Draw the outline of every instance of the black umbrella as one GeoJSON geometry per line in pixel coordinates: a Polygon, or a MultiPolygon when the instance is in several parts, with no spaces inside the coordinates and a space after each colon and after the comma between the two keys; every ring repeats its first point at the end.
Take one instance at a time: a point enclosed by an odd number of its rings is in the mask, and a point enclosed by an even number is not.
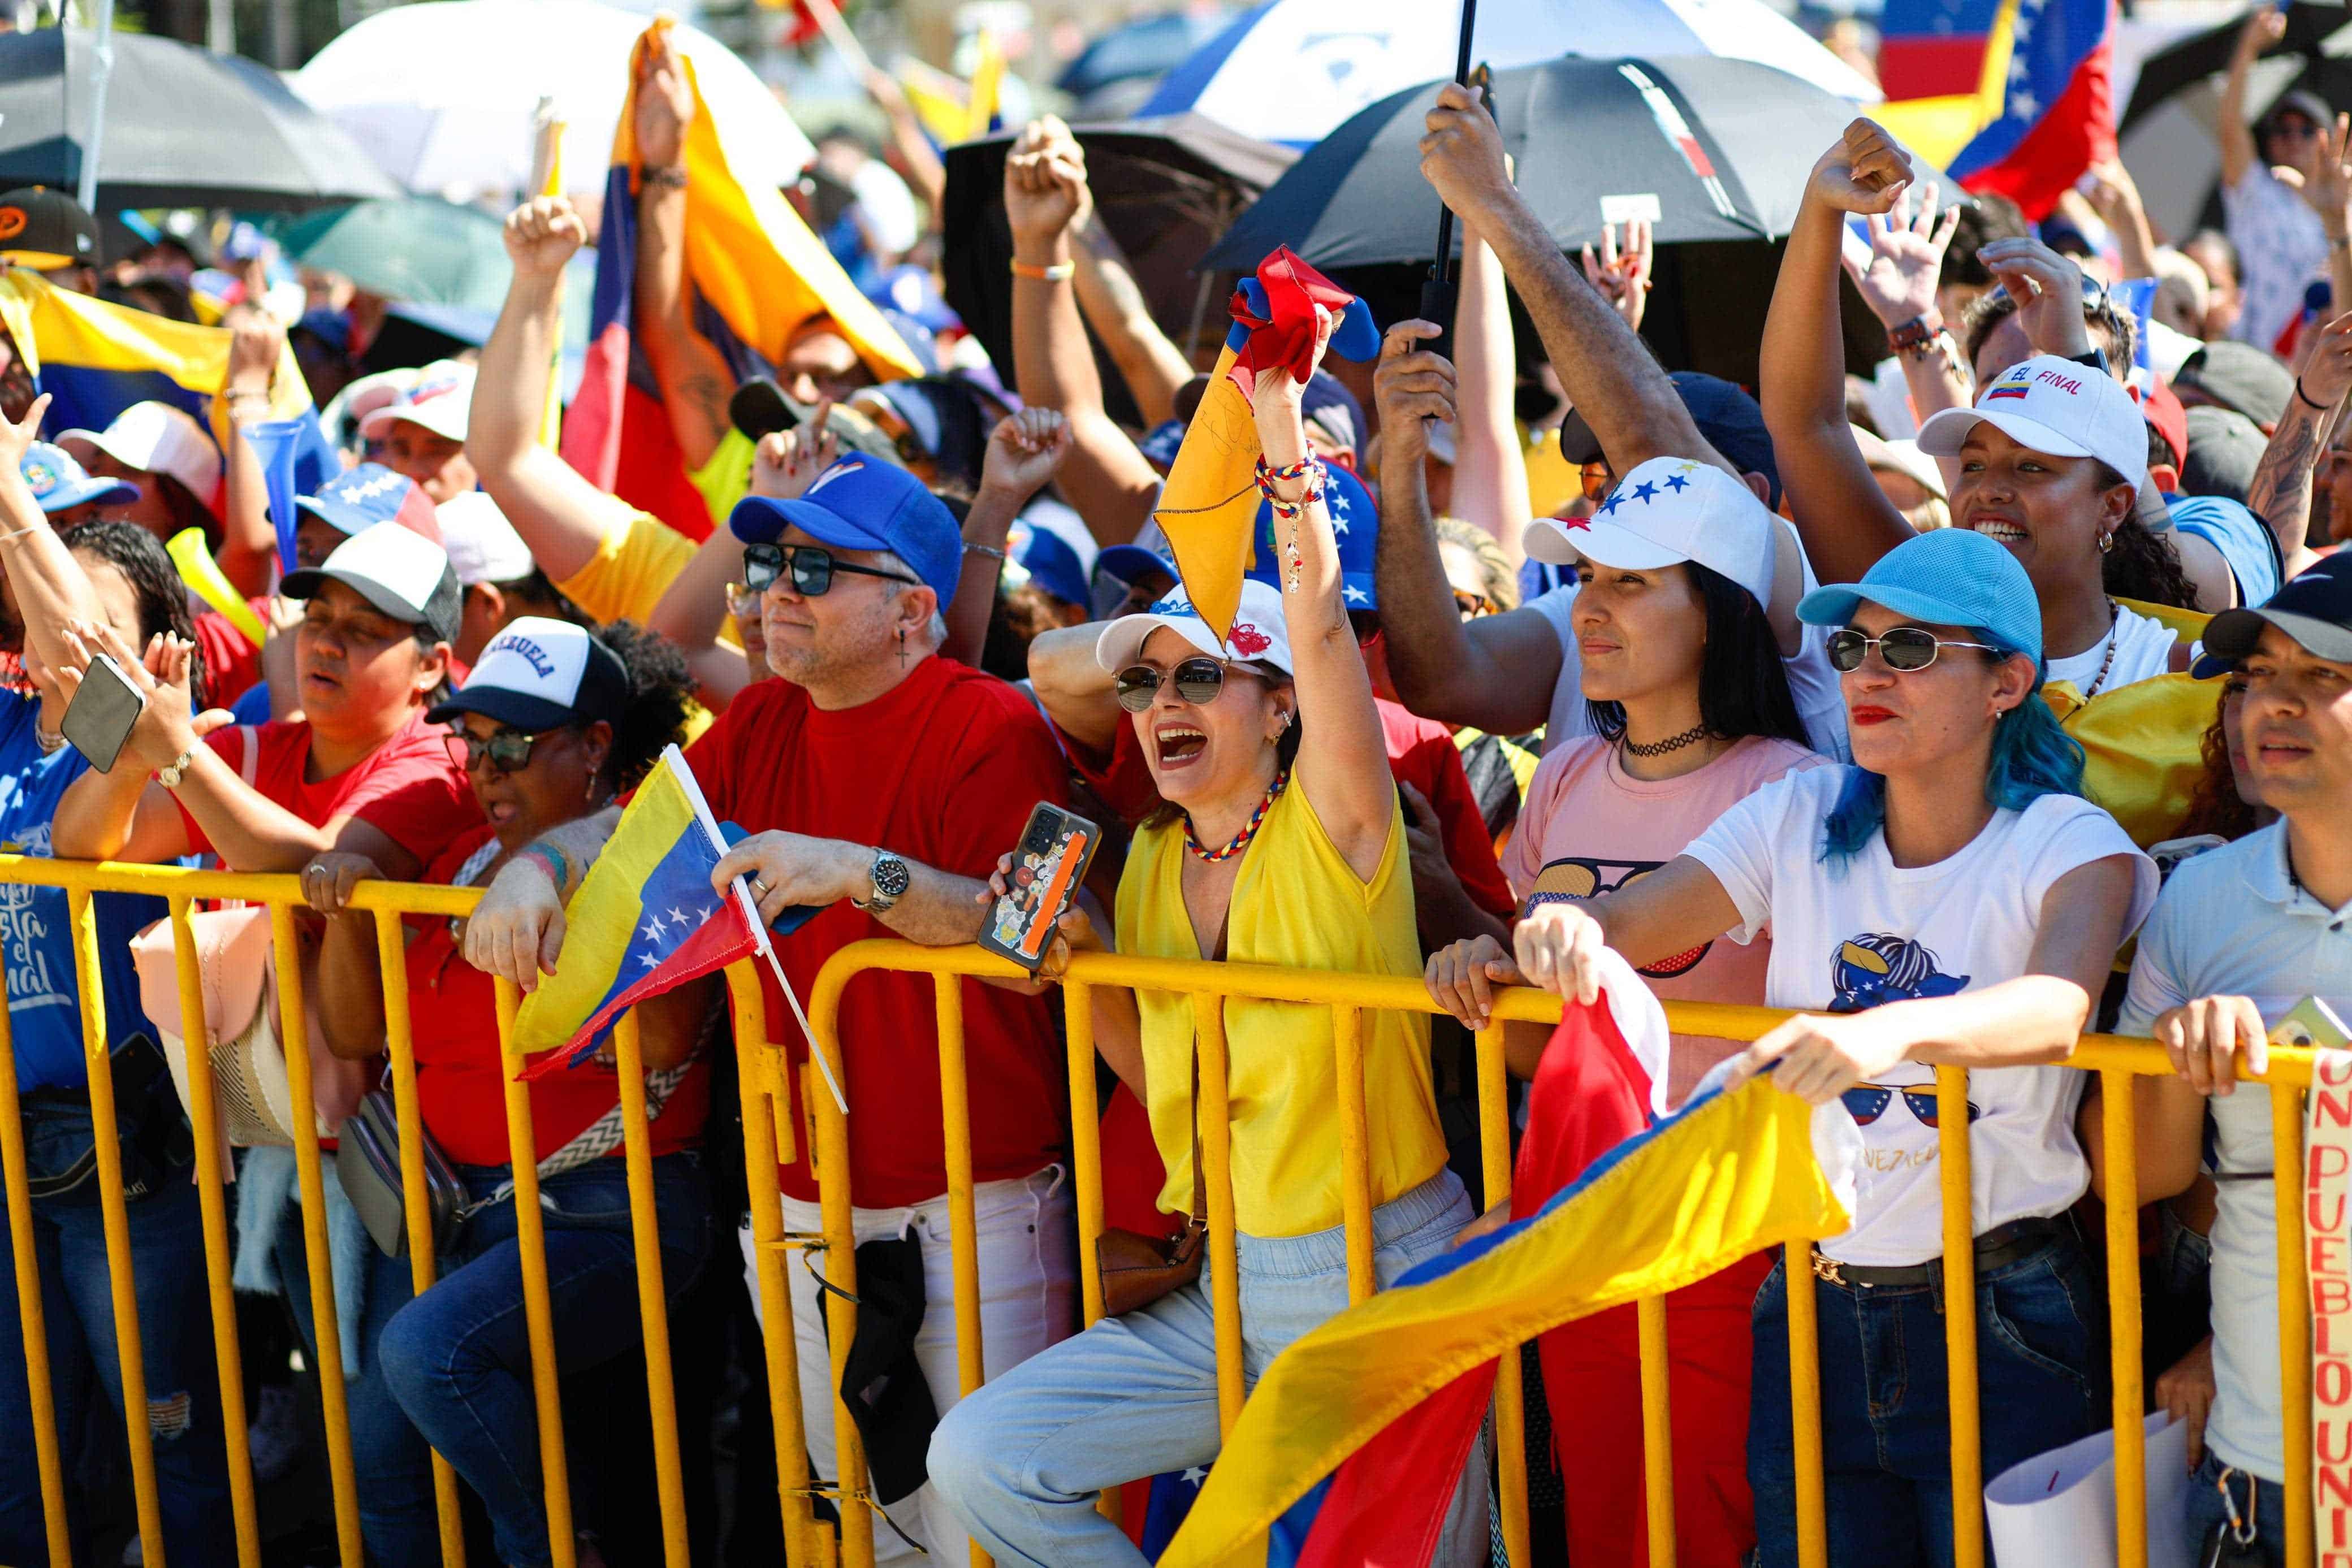
{"type": "MultiPolygon", "coordinates": [[[[2340,4],[2292,4],[2285,7],[2287,25],[2283,37],[2265,59],[2299,56],[2302,65],[2291,84],[2315,90],[2332,104],[2352,104],[2352,13],[2340,4]]],[[[2226,72],[2247,18],[2242,14],[2222,24],[2182,39],[2145,60],[2120,126],[2126,131],[2173,95],[2226,72]]],[[[2248,110],[2257,111],[2289,83],[2281,80],[2271,94],[2257,93],[2248,110]]]]}
{"type": "MultiPolygon", "coordinates": [[[[1192,275],[1206,249],[1296,156],[1289,149],[1241,135],[1198,114],[1187,114],[1073,128],[1085,151],[1097,215],[1128,255],[1152,315],[1184,345],[1192,329],[1222,337],[1223,316],[1211,311],[1213,287],[1192,275]]],[[[942,264],[947,300],[1001,366],[1012,365],[1009,265],[1013,249],[1002,199],[1003,161],[1014,137],[1001,135],[956,146],[948,151],[942,264]]],[[[1113,373],[1104,379],[1116,414],[1125,401],[1124,383],[1113,373]]]]}
{"type": "MultiPolygon", "coordinates": [[[[301,102],[266,68],[236,56],[217,55],[163,37],[117,32],[100,153],[98,206],[115,209],[187,205],[289,208],[403,194],[340,128],[301,102]]],[[[0,37],[0,189],[37,183],[69,191],[78,189],[88,136],[95,50],[86,29],[50,28],[0,37]]]]}
{"type": "MultiPolygon", "coordinates": [[[[1812,164],[1858,113],[1852,102],[1774,68],[1744,60],[1688,55],[1638,61],[1568,58],[1494,73],[1495,114],[1516,163],[1518,188],[1564,250],[1598,241],[1603,223],[1649,216],[1658,244],[1771,239],[1789,231],[1812,164]]],[[[1287,245],[1312,265],[1327,269],[1425,261],[1430,253],[1431,192],[1420,174],[1417,145],[1437,82],[1394,95],[1358,113],[1307,153],[1236,222],[1202,262],[1209,268],[1250,269],[1278,245],[1287,245]]],[[[1921,178],[1940,178],[1935,169],[1914,161],[1921,178]]]]}

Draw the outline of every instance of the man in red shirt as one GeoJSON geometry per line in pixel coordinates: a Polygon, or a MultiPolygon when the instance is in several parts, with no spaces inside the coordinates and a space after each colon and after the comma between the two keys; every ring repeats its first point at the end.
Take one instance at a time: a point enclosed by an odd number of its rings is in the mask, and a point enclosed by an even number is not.
{"type": "MultiPolygon", "coordinates": [[[[817,912],[776,944],[794,989],[805,997],[826,958],[853,940],[895,936],[938,946],[971,942],[980,933],[984,880],[1017,841],[1034,804],[1065,800],[1066,770],[1045,722],[1013,687],[937,654],[963,549],[953,517],[905,470],[854,455],[816,474],[799,498],[749,497],[734,509],[730,528],[745,544],[743,581],[761,591],[767,662],[781,679],[748,686],[686,756],[716,815],[752,831],[719,865],[719,882],[748,873],[766,920],[797,906],[817,912]]],[[[1061,1051],[1045,1000],[968,981],[962,984],[986,1371],[993,1376],[1072,1332],[1076,1274],[1071,1200],[1062,1165],[1068,1097],[1061,1051]]],[[[959,1391],[933,981],[927,977],[883,973],[857,979],[844,994],[838,1024],[849,1103],[850,1178],[858,1244],[911,1238],[919,1247],[929,1309],[914,1348],[937,1408],[949,1408],[959,1391]]],[[[500,872],[467,930],[467,957],[528,988],[562,962],[563,906],[617,820],[611,811],[557,830],[500,872]]],[[[835,1475],[831,1374],[814,1278],[789,1270],[809,1449],[820,1475],[835,1475]]],[[[904,1534],[940,1555],[961,1552],[963,1532],[929,1490],[876,1469],[877,1495],[904,1534]]],[[[781,1171],[787,1231],[821,1230],[817,1187],[803,1155],[781,1171]]],[[[764,976],[771,1034],[782,1035],[796,1066],[806,1055],[780,990],[764,976]]],[[[895,1531],[876,1531],[878,1560],[912,1559],[895,1531]]]]}

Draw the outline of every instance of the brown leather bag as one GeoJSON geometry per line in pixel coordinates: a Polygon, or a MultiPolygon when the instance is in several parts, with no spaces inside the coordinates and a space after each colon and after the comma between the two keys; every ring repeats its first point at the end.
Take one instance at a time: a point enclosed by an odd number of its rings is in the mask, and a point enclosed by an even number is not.
{"type": "Polygon", "coordinates": [[[1097,1255],[1105,1315],[1117,1316],[1136,1312],[1198,1280],[1205,1259],[1206,1220],[1198,1103],[1199,1078],[1197,1056],[1192,1066],[1192,1165],[1195,1190],[1191,1213],[1182,1230],[1172,1239],[1110,1227],[1097,1238],[1097,1255]]]}

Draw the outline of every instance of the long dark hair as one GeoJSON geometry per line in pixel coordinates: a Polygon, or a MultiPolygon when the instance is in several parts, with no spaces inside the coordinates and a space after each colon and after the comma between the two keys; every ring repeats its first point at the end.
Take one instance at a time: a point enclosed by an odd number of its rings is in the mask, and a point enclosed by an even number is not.
{"type": "MultiPolygon", "coordinates": [[[[1755,735],[1773,737],[1805,746],[1811,744],[1790,688],[1778,642],[1765,610],[1746,589],[1698,561],[1682,563],[1702,603],[1706,631],[1699,676],[1700,718],[1710,737],[1731,741],[1755,735]]],[[[1587,710],[1596,732],[1612,743],[1623,736],[1627,720],[1621,703],[1587,700],[1587,710]]]]}
{"type": "MultiPolygon", "coordinates": [[[[152,533],[139,526],[120,521],[92,520],[68,528],[59,537],[69,549],[101,559],[121,571],[133,591],[138,609],[140,652],[147,639],[163,632],[194,642],[194,624],[185,587],[168,554],[152,533]]],[[[200,645],[192,653],[191,690],[194,709],[200,712],[206,706],[207,681],[200,645]]]]}

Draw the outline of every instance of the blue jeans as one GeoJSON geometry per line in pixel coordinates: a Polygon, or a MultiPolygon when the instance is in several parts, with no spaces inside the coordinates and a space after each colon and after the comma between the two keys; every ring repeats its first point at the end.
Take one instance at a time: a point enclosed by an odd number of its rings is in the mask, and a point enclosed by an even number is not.
{"type": "MultiPolygon", "coordinates": [[[[1094,1510],[1093,1493],[1126,1481],[1210,1463],[1220,1446],[1213,1321],[1206,1270],[1200,1281],[1123,1318],[1109,1318],[1019,1364],[951,1407],[934,1434],[928,1458],[931,1484],[998,1563],[1067,1568],[1133,1568],[1145,1561],[1118,1528],[1094,1510]]],[[[1348,1306],[1344,1230],[1336,1228],[1297,1238],[1265,1239],[1241,1236],[1237,1245],[1245,1382],[1253,1386],[1280,1351],[1348,1306]]],[[[1435,1178],[1374,1211],[1376,1274],[1382,1285],[1448,1247],[1474,1216],[1458,1177],[1443,1170],[1435,1178]]],[[[1447,1542],[1475,1540],[1474,1562],[1486,1562],[1486,1467],[1474,1459],[1448,1524],[1447,1542]]],[[[1442,1542],[1435,1563],[1462,1559],[1442,1542]]]]}
{"type": "MultiPolygon", "coordinates": [[[[370,1249],[372,1271],[362,1327],[362,1373],[346,1384],[363,1532],[370,1558],[381,1568],[433,1568],[442,1561],[427,1448],[438,1449],[487,1505],[501,1563],[530,1568],[551,1563],[514,1208],[511,1200],[477,1214],[465,1227],[433,1290],[412,1296],[408,1263],[370,1249]]],[[[541,1182],[547,1271],[560,1371],[568,1374],[592,1368],[640,1343],[625,1160],[616,1155],[541,1182]]],[[[681,1151],[653,1162],[666,1294],[674,1302],[697,1279],[710,1252],[709,1201],[697,1154],[681,1151]]],[[[280,1261],[306,1343],[315,1347],[299,1231],[281,1231],[280,1261]]],[[[486,1197],[509,1176],[504,1167],[458,1167],[475,1199],[486,1197]]]]}
{"type": "MultiPolygon", "coordinates": [[[[2251,1522],[2254,1528],[2256,1547],[2270,1568],[2282,1568],[2284,1562],[2284,1489],[2280,1482],[2239,1469],[2230,1470],[2229,1490],[2241,1523],[2251,1522]]],[[[2225,1463],[2209,1449],[2190,1479],[2185,1515],[2191,1562],[2201,1561],[2203,1549],[2228,1518],[2219,1487],[2225,1463]]]]}
{"type": "MultiPolygon", "coordinates": [[[[1823,1461],[1831,1568],[1895,1568],[1951,1563],[1953,1538],[1946,1324],[1940,1286],[1863,1289],[1813,1280],[1819,1322],[1823,1461]]],[[[1982,1472],[1988,1480],[2017,1462],[2077,1439],[2107,1425],[2095,1371],[2103,1365],[2103,1310],[2096,1280],[2079,1246],[2064,1238],[1978,1279],[1977,1309],[1982,1472]]],[[[1794,1456],[1791,1432],[1786,1262],[1769,1274],[1756,1299],[1748,1456],[1760,1563],[1770,1568],[1796,1564],[1794,1456]]]]}
{"type": "MultiPolygon", "coordinates": [[[[141,1344],[165,1551],[173,1564],[227,1564],[236,1557],[197,1192],[184,1168],[157,1190],[126,1205],[141,1344]]],[[[121,1415],[123,1396],[101,1213],[93,1179],[73,1193],[33,1203],[33,1242],[41,1289],[47,1346],[77,1561],[88,1561],[91,1544],[71,1475],[98,1389],[121,1415]]],[[[47,1544],[8,1216],[0,1207],[0,1563],[34,1563],[47,1561],[47,1544]]],[[[24,1114],[30,1174],[36,1179],[62,1173],[86,1155],[92,1141],[88,1106],[27,1103],[24,1114]]]]}

